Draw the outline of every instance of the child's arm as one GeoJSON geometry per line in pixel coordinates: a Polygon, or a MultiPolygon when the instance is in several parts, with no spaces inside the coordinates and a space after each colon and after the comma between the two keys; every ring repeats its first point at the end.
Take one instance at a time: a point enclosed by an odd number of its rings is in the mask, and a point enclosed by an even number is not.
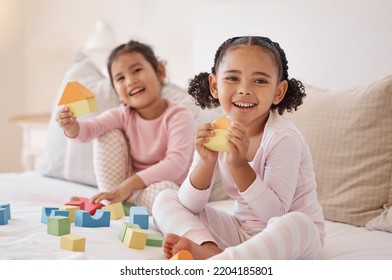
{"type": "Polygon", "coordinates": [[[93,203],[97,203],[102,201],[103,200],[109,200],[112,204],[118,202],[122,202],[129,198],[135,190],[142,189],[146,187],[145,183],[142,180],[138,175],[133,175],[125,180],[116,187],[117,188],[112,191],[108,192],[102,192],[97,194],[92,197],[91,197],[90,201],[93,203]]]}
{"type": "Polygon", "coordinates": [[[201,125],[200,125],[196,133],[195,143],[194,141],[195,148],[199,155],[200,159],[197,165],[191,174],[190,179],[192,185],[196,188],[200,190],[206,189],[210,186],[213,173],[215,165],[217,160],[218,152],[211,151],[202,145],[208,141],[208,137],[212,137],[214,134],[213,130],[216,126],[212,123],[206,123],[201,125]]]}
{"type": "Polygon", "coordinates": [[[229,155],[227,161],[233,178],[240,192],[246,191],[256,178],[256,173],[250,165],[248,161],[247,156],[248,151],[250,142],[245,130],[239,124],[233,124],[229,129],[232,134],[228,134],[227,139],[229,147],[229,155]]]}
{"type": "Polygon", "coordinates": [[[65,134],[70,138],[74,138],[78,136],[79,132],[79,124],[75,117],[74,118],[72,112],[69,111],[68,107],[62,107],[57,113],[56,120],[61,128],[63,129],[65,134]]]}

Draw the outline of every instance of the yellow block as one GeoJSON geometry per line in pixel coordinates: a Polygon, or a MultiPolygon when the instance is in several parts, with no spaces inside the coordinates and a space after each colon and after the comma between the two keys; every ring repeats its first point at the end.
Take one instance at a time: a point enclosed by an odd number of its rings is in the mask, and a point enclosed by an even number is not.
{"type": "Polygon", "coordinates": [[[208,137],[209,141],[207,143],[203,144],[206,148],[212,151],[223,152],[228,152],[229,150],[227,143],[226,136],[229,133],[228,130],[222,129],[214,129],[215,135],[212,137],[208,137]]]}
{"type": "Polygon", "coordinates": [[[95,96],[91,98],[85,99],[69,103],[65,104],[65,106],[69,108],[69,109],[73,114],[75,116],[83,115],[88,113],[97,111],[98,109],[95,96]]]}
{"type": "Polygon", "coordinates": [[[69,205],[65,205],[61,207],[58,208],[61,210],[67,210],[69,213],[70,223],[74,223],[75,221],[75,216],[76,210],[80,210],[80,207],[78,206],[69,205]]]}
{"type": "Polygon", "coordinates": [[[101,208],[103,210],[109,210],[110,212],[110,219],[112,220],[116,220],[121,218],[126,215],[125,214],[123,206],[121,202],[117,202],[119,203],[110,204],[101,208]]]}
{"type": "Polygon", "coordinates": [[[132,228],[127,227],[123,242],[127,247],[137,249],[144,249],[146,244],[148,234],[145,231],[133,228],[132,228]]]}
{"type": "Polygon", "coordinates": [[[73,234],[69,234],[61,236],[60,247],[61,249],[78,252],[85,252],[85,248],[86,240],[84,237],[73,234]]]}

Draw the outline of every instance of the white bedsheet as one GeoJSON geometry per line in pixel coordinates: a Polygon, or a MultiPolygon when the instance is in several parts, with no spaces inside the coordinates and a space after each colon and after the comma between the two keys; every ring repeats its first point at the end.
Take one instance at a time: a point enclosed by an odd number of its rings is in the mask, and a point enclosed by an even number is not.
{"type": "MultiPolygon", "coordinates": [[[[86,237],[86,249],[84,253],[67,251],[60,248],[60,237],[47,234],[47,225],[40,222],[42,207],[56,207],[64,205],[74,195],[89,197],[98,190],[92,187],[41,176],[35,173],[31,172],[19,174],[0,174],[0,205],[10,203],[11,209],[11,219],[7,225],[0,225],[0,259],[7,259],[11,260],[20,259],[41,259],[45,260],[58,259],[164,259],[161,248],[146,246],[144,250],[128,248],[120,241],[118,237],[123,220],[129,222],[129,216],[118,220],[111,221],[110,227],[94,228],[84,228],[71,225],[71,233],[86,237]]],[[[153,227],[149,227],[152,232],[156,232],[153,227]]]]}
{"type": "MultiPolygon", "coordinates": [[[[123,221],[129,221],[129,217],[124,217],[119,220],[112,221],[109,228],[84,228],[71,225],[71,232],[86,237],[86,252],[72,252],[60,249],[60,237],[47,234],[47,226],[41,223],[41,215],[42,207],[55,207],[64,205],[74,195],[89,197],[96,192],[96,188],[46,177],[33,172],[27,173],[8,173],[0,174],[0,205],[10,203],[11,207],[11,219],[7,225],[0,225],[0,259],[9,260],[21,259],[25,260],[30,259],[108,259],[164,259],[161,248],[147,246],[142,250],[128,248],[119,241],[118,236],[123,221]]],[[[392,234],[378,231],[369,231],[364,228],[360,228],[349,225],[327,221],[326,226],[327,236],[325,244],[324,259],[377,259],[392,260],[392,234]]],[[[218,201],[210,204],[226,211],[231,211],[232,201],[218,201]]],[[[150,220],[150,232],[157,232],[151,219],[150,220]]]]}

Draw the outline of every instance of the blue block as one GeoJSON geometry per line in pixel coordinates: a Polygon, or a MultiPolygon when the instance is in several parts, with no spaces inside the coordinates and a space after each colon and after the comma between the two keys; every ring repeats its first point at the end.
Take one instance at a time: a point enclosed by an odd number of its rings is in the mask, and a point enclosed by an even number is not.
{"type": "Polygon", "coordinates": [[[47,224],[47,220],[48,218],[51,214],[52,210],[59,210],[59,208],[57,207],[43,207],[42,210],[41,219],[41,223],[47,224]]]}
{"type": "Polygon", "coordinates": [[[69,217],[69,211],[65,210],[52,210],[50,216],[60,216],[69,217]]]}
{"type": "Polygon", "coordinates": [[[6,208],[0,208],[0,225],[3,225],[8,224],[8,217],[7,213],[6,208]]]}
{"type": "Polygon", "coordinates": [[[0,204],[0,209],[5,209],[5,213],[6,217],[8,220],[11,219],[11,215],[10,204],[2,204],[1,206],[0,204]]]}
{"type": "Polygon", "coordinates": [[[75,226],[82,227],[109,227],[110,225],[110,212],[111,211],[98,209],[92,217],[89,212],[85,210],[77,210],[75,213],[75,226]]]}
{"type": "Polygon", "coordinates": [[[149,227],[149,215],[147,210],[146,207],[142,206],[133,206],[131,207],[130,208],[130,223],[139,225],[141,229],[148,229],[149,227]]]}

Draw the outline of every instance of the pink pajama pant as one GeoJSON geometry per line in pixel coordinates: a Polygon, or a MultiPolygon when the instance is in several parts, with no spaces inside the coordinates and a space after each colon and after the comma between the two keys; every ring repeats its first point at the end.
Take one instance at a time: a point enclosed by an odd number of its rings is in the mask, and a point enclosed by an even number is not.
{"type": "Polygon", "coordinates": [[[207,205],[203,211],[197,214],[191,212],[180,203],[177,191],[173,190],[166,190],[159,193],[155,200],[152,211],[155,224],[164,234],[171,233],[186,237],[199,244],[208,241],[212,241],[216,243],[223,252],[211,258],[224,260],[233,259],[252,259],[256,260],[261,259],[320,259],[322,255],[323,242],[318,228],[309,217],[300,212],[291,212],[280,217],[272,218],[268,223],[267,227],[261,231],[250,228],[246,228],[242,226],[235,216],[213,208],[207,205]]]}
{"type": "MultiPolygon", "coordinates": [[[[129,154],[128,144],[122,131],[116,128],[115,130],[109,131],[93,142],[94,171],[96,175],[97,185],[100,192],[109,192],[113,190],[123,181],[133,174],[132,165],[132,160],[129,154]]],[[[178,190],[178,185],[169,181],[155,182],[143,189],[135,191],[126,201],[136,205],[145,206],[151,215],[152,206],[156,196],[159,192],[165,189],[173,189],[178,190]]]]}

